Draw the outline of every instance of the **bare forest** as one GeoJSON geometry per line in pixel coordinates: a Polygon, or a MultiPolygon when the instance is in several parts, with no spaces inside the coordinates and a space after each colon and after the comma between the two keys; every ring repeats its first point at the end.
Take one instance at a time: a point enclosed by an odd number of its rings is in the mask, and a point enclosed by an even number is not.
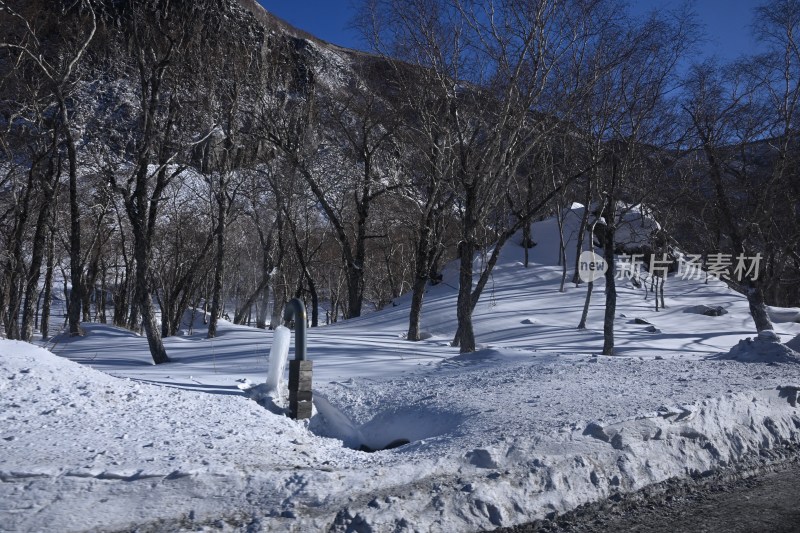
{"type": "MultiPolygon", "coordinates": [[[[747,296],[757,332],[772,328],[764,305],[800,306],[800,198],[798,115],[800,111],[800,0],[769,0],[754,12],[753,30],[767,51],[729,64],[693,61],[704,40],[691,10],[633,17],[618,0],[363,0],[356,24],[371,44],[371,53],[341,49],[287,26],[250,0],[0,0],[0,327],[3,337],[28,341],[64,330],[81,336],[81,322],[98,321],[144,333],[156,364],[170,361],[161,339],[176,334],[187,308],[206,314],[212,337],[219,318],[260,328],[278,324],[285,302],[296,296],[306,301],[311,328],[351,318],[388,306],[407,293],[411,300],[407,339],[420,340],[426,287],[441,282],[442,267],[458,260],[458,327],[452,342],[464,353],[477,349],[471,314],[489,284],[501,248],[512,239],[526,248],[536,246],[530,223],[562,213],[576,202],[586,207],[577,251],[593,249],[610,263],[622,252],[676,259],[679,253],[699,254],[704,264],[715,254],[760,256],[760,268],[728,283],[747,296]],[[634,206],[646,206],[660,224],[643,247],[627,248],[620,227],[634,206]]],[[[613,270],[606,274],[603,294],[581,281],[563,249],[563,284],[579,285],[605,302],[604,355],[614,354],[615,282],[613,270]]]]}

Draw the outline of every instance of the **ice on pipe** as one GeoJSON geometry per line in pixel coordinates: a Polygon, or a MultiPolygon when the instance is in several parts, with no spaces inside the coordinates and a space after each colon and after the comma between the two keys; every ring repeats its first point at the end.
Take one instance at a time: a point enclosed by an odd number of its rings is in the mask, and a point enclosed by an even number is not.
{"type": "Polygon", "coordinates": [[[281,382],[282,382],[287,361],[291,337],[291,331],[286,327],[282,326],[278,326],[274,331],[272,344],[269,356],[269,361],[267,378],[266,382],[268,390],[274,392],[274,398],[280,398],[281,394],[281,382]]]}

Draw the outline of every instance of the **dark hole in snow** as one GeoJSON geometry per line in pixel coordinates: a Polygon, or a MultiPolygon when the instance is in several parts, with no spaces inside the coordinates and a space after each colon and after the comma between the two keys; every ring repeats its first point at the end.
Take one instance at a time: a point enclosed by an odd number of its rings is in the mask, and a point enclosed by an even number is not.
{"type": "Polygon", "coordinates": [[[384,446],[382,448],[374,449],[370,447],[365,444],[361,444],[358,449],[360,451],[371,453],[378,451],[393,449],[410,443],[409,439],[401,438],[395,440],[384,446]]]}
{"type": "Polygon", "coordinates": [[[451,430],[460,423],[458,416],[418,406],[409,406],[379,411],[369,421],[359,424],[329,402],[323,395],[318,393],[313,399],[317,412],[311,419],[309,430],[320,436],[341,440],[345,447],[368,453],[393,449],[441,435],[451,430]]]}

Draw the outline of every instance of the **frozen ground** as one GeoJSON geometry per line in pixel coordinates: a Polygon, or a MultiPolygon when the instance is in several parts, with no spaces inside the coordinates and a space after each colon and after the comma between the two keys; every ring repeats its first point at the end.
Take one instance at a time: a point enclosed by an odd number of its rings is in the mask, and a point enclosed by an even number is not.
{"type": "MultiPolygon", "coordinates": [[[[666,310],[656,313],[643,291],[621,281],[616,357],[596,357],[602,342],[602,283],[596,288],[588,331],[575,330],[586,290],[570,285],[560,294],[554,220],[536,224],[531,268],[522,268],[520,247],[510,243],[474,316],[480,351],[463,357],[447,344],[455,328],[453,269],[426,296],[423,327],[432,337],[415,344],[403,339],[408,301],[399,299],[395,308],[309,332],[309,358],[314,361],[315,415],[310,422],[295,422],[245,396],[242,390],[265,381],[271,333],[222,323],[218,339],[206,341],[201,325],[165,341],[173,363],[153,367],[143,338],[105,325],[87,325],[86,337],[56,340],[47,346],[58,356],[26,344],[0,340],[0,530],[127,529],[139,524],[157,529],[234,529],[316,531],[475,531],[528,521],[621,491],[734,463],[760,450],[800,442],[800,411],[796,408],[800,366],[788,359],[743,362],[716,357],[754,334],[744,298],[717,281],[668,279],[666,310]],[[699,305],[725,308],[727,315],[710,317],[686,311],[699,305]],[[380,448],[401,438],[410,444],[374,453],[358,451],[358,447],[380,448]],[[648,319],[660,332],[651,333],[634,318],[648,319]]],[[[786,341],[800,334],[800,323],[780,322],[775,330],[786,341]]],[[[761,348],[753,339],[748,353],[761,348]]]]}

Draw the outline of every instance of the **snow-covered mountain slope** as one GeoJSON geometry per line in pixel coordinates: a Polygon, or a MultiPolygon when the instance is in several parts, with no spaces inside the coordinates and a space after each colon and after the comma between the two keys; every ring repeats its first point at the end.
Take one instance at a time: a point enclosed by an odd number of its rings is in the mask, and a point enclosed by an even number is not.
{"type": "MultiPolygon", "coordinates": [[[[165,340],[173,363],[152,366],[144,338],[105,325],[88,325],[84,339],[56,339],[49,347],[62,358],[22,343],[0,341],[0,432],[0,524],[11,530],[123,529],[142,524],[168,530],[193,529],[312,531],[474,531],[524,522],[586,502],[670,478],[735,464],[746,457],[800,441],[800,411],[796,408],[800,365],[737,362],[711,357],[753,334],[744,298],[716,281],[667,279],[666,310],[656,313],[643,291],[621,281],[616,357],[599,357],[603,293],[598,282],[587,331],[575,329],[585,294],[583,287],[559,293],[558,241],[555,220],[535,223],[531,267],[521,266],[522,249],[509,243],[474,316],[480,351],[462,356],[447,344],[455,329],[455,270],[449,266],[442,282],[427,293],[423,327],[432,337],[414,344],[403,339],[408,302],[402,297],[394,308],[309,332],[309,358],[314,361],[315,414],[310,422],[294,422],[242,395],[242,388],[265,381],[271,333],[222,323],[218,339],[205,340],[201,320],[180,336],[165,340]],[[722,306],[728,314],[712,317],[684,312],[697,305],[722,306]],[[351,448],[378,448],[409,441],[395,448],[368,454],[351,448]],[[633,318],[648,319],[660,332],[650,333],[633,318]]],[[[800,333],[800,323],[776,324],[787,340],[800,333]]],[[[577,210],[567,218],[567,228],[577,227],[577,210]]]]}

